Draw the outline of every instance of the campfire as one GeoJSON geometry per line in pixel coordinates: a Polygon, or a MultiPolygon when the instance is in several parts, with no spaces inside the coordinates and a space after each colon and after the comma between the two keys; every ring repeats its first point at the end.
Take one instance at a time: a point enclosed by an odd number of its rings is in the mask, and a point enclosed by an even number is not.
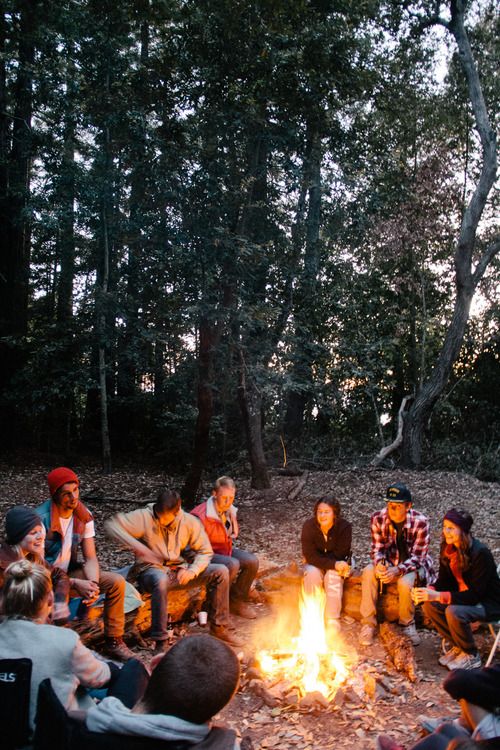
{"type": "Polygon", "coordinates": [[[310,694],[321,694],[326,702],[333,700],[338,689],[349,677],[355,660],[351,655],[347,655],[341,636],[334,631],[329,632],[324,623],[325,595],[323,589],[318,589],[313,595],[306,595],[302,592],[299,608],[299,634],[294,636],[289,622],[278,622],[271,635],[273,646],[266,650],[258,650],[257,655],[257,662],[268,683],[279,685],[282,692],[286,693],[296,690],[300,698],[310,694]]]}

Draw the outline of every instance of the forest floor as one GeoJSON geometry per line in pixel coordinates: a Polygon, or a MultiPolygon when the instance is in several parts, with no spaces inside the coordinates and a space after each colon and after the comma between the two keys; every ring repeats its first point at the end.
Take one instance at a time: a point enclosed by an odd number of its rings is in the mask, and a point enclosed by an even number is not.
{"type": "MultiPolygon", "coordinates": [[[[241,533],[241,546],[259,554],[265,567],[285,567],[293,562],[301,564],[300,533],[303,522],[310,516],[315,498],[331,492],[340,500],[345,517],[353,523],[353,553],[359,570],[369,559],[369,517],[373,511],[383,506],[385,489],[394,480],[404,481],[412,492],[415,508],[425,513],[431,520],[431,551],[437,561],[442,518],[448,507],[466,507],[474,517],[473,534],[489,546],[498,563],[500,559],[500,486],[457,473],[345,469],[338,471],[308,473],[304,488],[294,500],[289,499],[300,478],[273,475],[271,489],[266,491],[251,490],[248,480],[238,480],[237,501],[241,533]]],[[[353,750],[374,749],[377,733],[389,733],[409,749],[420,736],[418,716],[423,714],[435,717],[456,715],[456,707],[440,686],[447,673],[437,662],[439,639],[433,631],[421,630],[422,644],[415,648],[417,680],[411,683],[388,663],[384,648],[377,638],[370,650],[358,647],[359,622],[343,625],[342,634],[346,650],[355,655],[354,674],[383,674],[393,689],[381,698],[353,697],[328,708],[309,707],[300,709],[281,705],[271,708],[249,689],[248,680],[219,718],[252,740],[254,750],[283,750],[290,748],[305,750],[347,747],[353,750]]],[[[94,467],[78,467],[82,494],[95,514],[98,552],[103,567],[119,567],[132,561],[129,555],[104,538],[102,520],[116,512],[129,510],[154,498],[160,488],[178,486],[181,482],[161,472],[122,470],[105,477],[94,467]]],[[[32,465],[23,469],[0,465],[0,514],[2,531],[4,511],[16,504],[37,505],[47,497],[46,474],[50,467],[32,465]]],[[[242,650],[244,664],[259,645],[260,633],[272,627],[276,614],[267,603],[255,604],[259,617],[254,621],[234,619],[247,644],[242,650]]],[[[476,639],[485,658],[492,642],[487,629],[480,629],[476,639]]],[[[200,627],[193,623],[186,631],[199,633],[200,627]]]]}

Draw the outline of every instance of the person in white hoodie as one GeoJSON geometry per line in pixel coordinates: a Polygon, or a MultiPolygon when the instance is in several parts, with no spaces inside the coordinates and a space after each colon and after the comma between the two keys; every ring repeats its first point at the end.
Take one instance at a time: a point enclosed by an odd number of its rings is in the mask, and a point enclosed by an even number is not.
{"type": "Polygon", "coordinates": [[[233,650],[222,641],[209,635],[194,635],[185,637],[179,641],[165,654],[159,656],[143,697],[129,710],[116,697],[107,697],[87,712],[86,725],[91,732],[108,733],[161,740],[178,747],[179,742],[187,743],[197,750],[239,750],[235,731],[212,726],[211,720],[231,699],[238,687],[240,672],[239,661],[233,650]]]}

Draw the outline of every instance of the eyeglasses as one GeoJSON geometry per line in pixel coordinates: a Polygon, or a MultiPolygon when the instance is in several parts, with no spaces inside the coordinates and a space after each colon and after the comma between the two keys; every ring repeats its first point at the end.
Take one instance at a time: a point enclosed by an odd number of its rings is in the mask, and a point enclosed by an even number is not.
{"type": "Polygon", "coordinates": [[[451,526],[443,525],[443,532],[452,533],[458,532],[458,530],[455,526],[451,526]]]}

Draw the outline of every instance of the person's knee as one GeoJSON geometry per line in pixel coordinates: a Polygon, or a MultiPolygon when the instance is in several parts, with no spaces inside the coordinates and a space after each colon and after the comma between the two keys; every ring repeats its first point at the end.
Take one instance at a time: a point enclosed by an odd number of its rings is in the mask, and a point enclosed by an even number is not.
{"type": "Polygon", "coordinates": [[[414,581],[414,577],[403,576],[397,579],[397,586],[399,592],[403,592],[407,594],[410,592],[413,587],[414,581]]]}
{"type": "Polygon", "coordinates": [[[309,587],[318,586],[322,585],[323,581],[323,573],[319,569],[315,567],[310,565],[306,565],[304,572],[304,584],[309,587]]]}
{"type": "Polygon", "coordinates": [[[370,584],[374,578],[374,576],[375,570],[373,565],[369,564],[363,569],[362,574],[362,584],[370,584]]]}
{"type": "Polygon", "coordinates": [[[425,616],[433,621],[433,617],[435,613],[435,608],[432,602],[428,601],[426,601],[422,603],[422,610],[425,616]]]}
{"type": "Polygon", "coordinates": [[[343,578],[334,570],[329,570],[325,575],[325,584],[333,587],[337,587],[343,584],[343,578]]]}
{"type": "Polygon", "coordinates": [[[148,576],[147,582],[147,586],[151,591],[160,592],[166,592],[168,588],[168,581],[167,577],[164,573],[155,571],[155,574],[148,576]]]}
{"type": "Polygon", "coordinates": [[[259,566],[259,560],[257,556],[252,554],[249,554],[247,559],[246,559],[244,564],[245,568],[251,571],[255,575],[257,574],[259,566]]]}
{"type": "Polygon", "coordinates": [[[469,619],[464,614],[463,608],[458,605],[448,605],[446,608],[446,617],[447,621],[460,622],[465,622],[469,619]]]}
{"type": "Polygon", "coordinates": [[[228,566],[227,568],[226,565],[217,564],[213,564],[208,572],[209,579],[213,581],[218,585],[229,583],[230,578],[228,566]]]}
{"type": "Polygon", "coordinates": [[[121,575],[117,573],[113,573],[107,572],[102,582],[104,586],[106,594],[115,594],[124,595],[125,593],[126,583],[125,578],[121,575]]]}
{"type": "Polygon", "coordinates": [[[228,570],[230,579],[233,580],[238,574],[240,570],[241,564],[239,560],[235,558],[231,557],[230,559],[229,557],[225,566],[228,570]]]}

